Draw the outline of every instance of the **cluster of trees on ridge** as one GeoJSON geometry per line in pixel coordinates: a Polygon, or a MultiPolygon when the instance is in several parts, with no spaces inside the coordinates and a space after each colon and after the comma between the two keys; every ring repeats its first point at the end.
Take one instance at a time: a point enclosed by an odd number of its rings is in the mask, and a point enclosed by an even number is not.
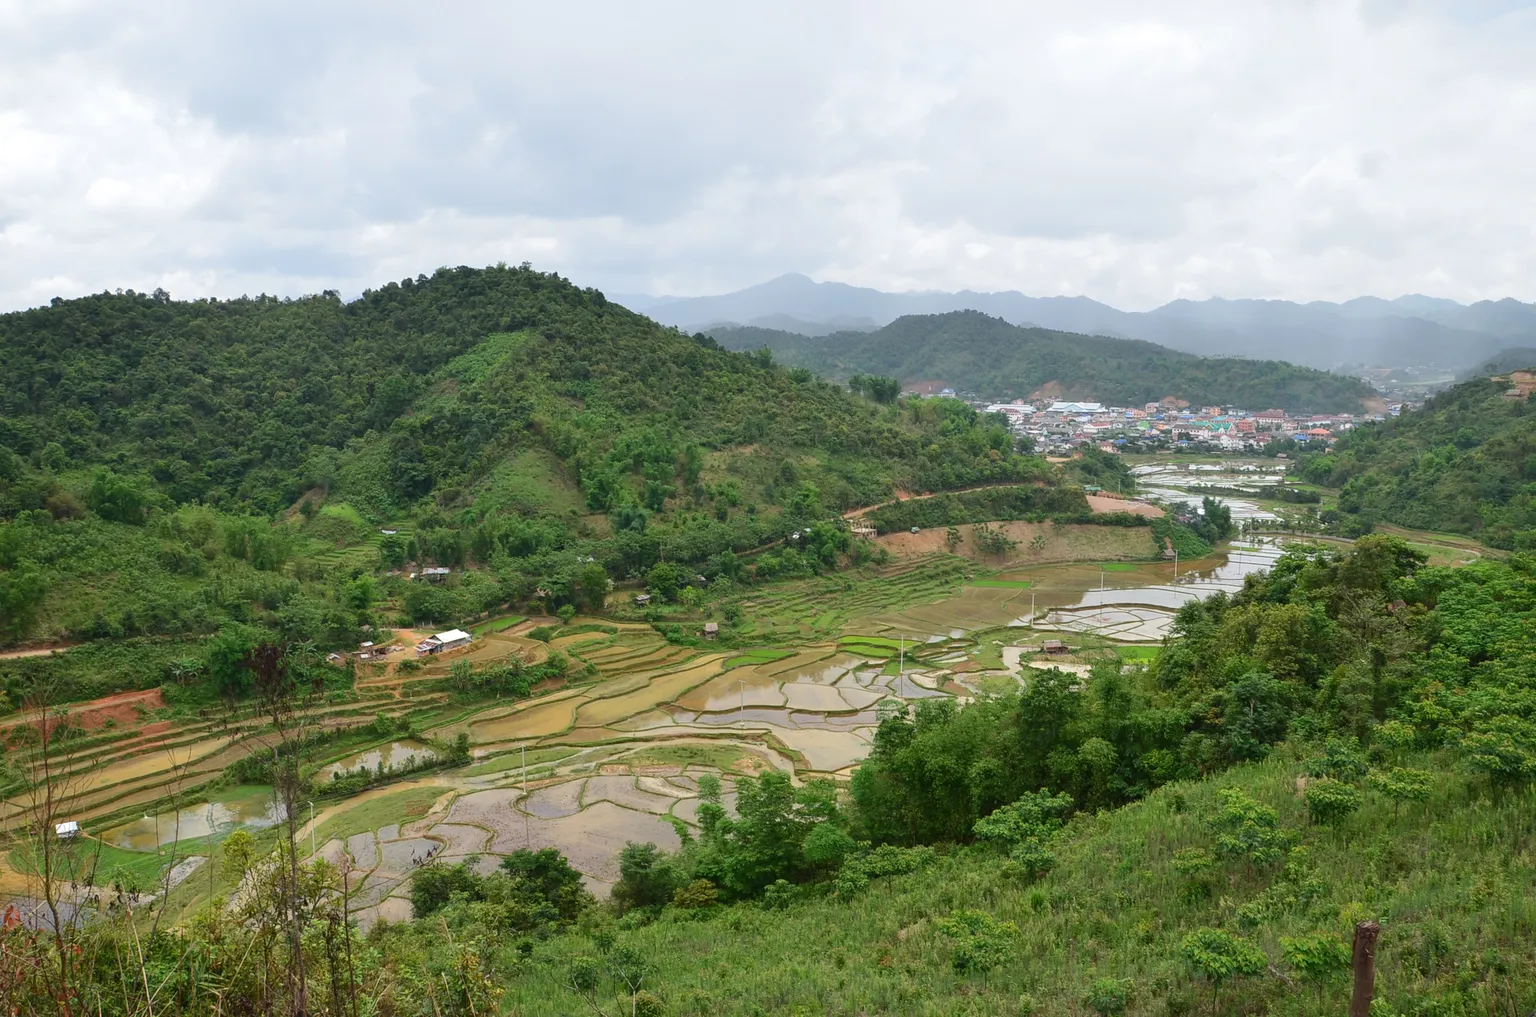
{"type": "Polygon", "coordinates": [[[1299,473],[1304,480],[1339,489],[1338,510],[1350,516],[1424,529],[1450,531],[1476,536],[1495,548],[1536,549],[1536,411],[1524,393],[1509,398],[1510,381],[1483,377],[1461,384],[1431,398],[1420,409],[1346,432],[1329,452],[1303,457],[1299,473]]]}
{"type": "Polygon", "coordinates": [[[1026,398],[1053,382],[1063,398],[1090,398],[1116,405],[1138,406],[1172,396],[1202,405],[1235,405],[1253,409],[1280,408],[1292,411],[1358,411],[1376,392],[1357,379],[1279,361],[1197,356],[1147,342],[1018,326],[975,310],[905,316],[874,332],[841,332],[819,338],[753,327],[720,328],[710,334],[731,349],[767,349],[778,359],[829,377],[887,376],[909,381],[941,379],[958,390],[998,398],[1026,398]]]}
{"type": "Polygon", "coordinates": [[[406,589],[372,575],[416,563],[479,567],[448,590],[419,590],[404,614],[424,625],[466,616],[545,590],[551,607],[593,596],[582,570],[595,561],[611,579],[641,578],[662,561],[711,574],[732,571],[731,557],[900,488],[934,490],[1002,482],[1059,483],[1057,470],[1017,446],[1005,425],[953,400],[888,400],[887,385],[853,393],[763,355],[726,352],[705,336],[683,336],[561,279],[524,268],[453,269],[388,285],[347,303],[330,293],[308,298],[175,301],[162,294],[103,294],[0,317],[0,367],[11,381],[0,399],[0,644],[35,636],[87,639],[206,633],[227,622],[254,622],[324,646],[353,644],[406,589]]]}

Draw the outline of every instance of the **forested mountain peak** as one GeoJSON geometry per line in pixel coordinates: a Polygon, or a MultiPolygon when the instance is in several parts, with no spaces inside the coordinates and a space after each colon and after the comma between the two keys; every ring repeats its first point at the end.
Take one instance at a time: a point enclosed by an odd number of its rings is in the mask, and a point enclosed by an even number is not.
{"type": "Polygon", "coordinates": [[[746,349],[768,346],[779,359],[834,378],[863,373],[894,376],[904,381],[941,380],[959,390],[991,398],[1026,398],[1050,383],[1064,395],[1134,406],[1172,396],[1199,403],[1321,411],[1360,411],[1376,393],[1360,381],[1282,362],[1200,357],[1174,351],[1150,342],[1013,325],[1001,317],[970,309],[920,315],[905,315],[870,333],[836,333],[821,339],[751,328],[715,329],[710,333],[729,348],[746,349]]]}
{"type": "Polygon", "coordinates": [[[0,563],[25,561],[41,570],[53,605],[31,619],[0,609],[0,641],[36,632],[207,630],[225,611],[202,600],[211,561],[227,555],[281,572],[301,531],[325,532],[334,547],[378,541],[377,526],[390,521],[415,533],[412,545],[367,552],[372,561],[488,562],[498,555],[515,588],[564,589],[583,564],[597,561],[615,577],[636,576],[662,559],[704,568],[711,559],[770,543],[820,518],[887,498],[894,489],[937,490],[997,481],[1053,479],[1052,467],[1017,450],[1008,428],[955,401],[875,402],[755,353],[738,353],[658,324],[554,275],[503,266],[449,269],[371,290],[349,303],[330,293],[303,298],[175,301],[164,295],[102,294],[0,317],[0,370],[11,383],[0,391],[0,517],[23,525],[0,526],[0,563]],[[270,521],[311,519],[309,527],[268,529],[270,521]],[[130,604],[128,589],[156,591],[130,604]]]}

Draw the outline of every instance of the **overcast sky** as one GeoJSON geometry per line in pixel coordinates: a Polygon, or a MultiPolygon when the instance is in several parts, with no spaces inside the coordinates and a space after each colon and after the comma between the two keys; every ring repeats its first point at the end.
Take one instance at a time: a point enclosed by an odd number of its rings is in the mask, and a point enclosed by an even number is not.
{"type": "Polygon", "coordinates": [[[1421,292],[1464,300],[1536,296],[1536,7],[1494,0],[1125,2],[859,3],[505,3],[52,3],[0,0],[0,310],[108,288],[167,288],[175,297],[358,290],[442,265],[527,261],[611,292],[696,294],[729,291],[788,271],[886,289],[1017,289],[1032,295],[1085,294],[1129,310],[1208,295],[1328,299],[1421,292]]]}

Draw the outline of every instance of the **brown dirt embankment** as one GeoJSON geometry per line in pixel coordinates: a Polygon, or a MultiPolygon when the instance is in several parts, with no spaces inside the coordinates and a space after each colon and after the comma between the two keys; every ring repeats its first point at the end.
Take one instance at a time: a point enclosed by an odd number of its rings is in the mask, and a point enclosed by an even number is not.
{"type": "MultiPolygon", "coordinates": [[[[987,524],[1017,542],[1018,548],[1004,559],[982,555],[975,545],[975,523],[956,527],[962,538],[954,553],[997,567],[1080,561],[1147,561],[1153,557],[1153,543],[1146,527],[1129,527],[1011,521],[987,524]],[[1042,533],[1045,538],[1043,547],[1032,547],[1032,542],[1042,533]]],[[[913,533],[902,531],[878,537],[875,542],[899,557],[947,551],[946,528],[932,528],[913,533]]]]}

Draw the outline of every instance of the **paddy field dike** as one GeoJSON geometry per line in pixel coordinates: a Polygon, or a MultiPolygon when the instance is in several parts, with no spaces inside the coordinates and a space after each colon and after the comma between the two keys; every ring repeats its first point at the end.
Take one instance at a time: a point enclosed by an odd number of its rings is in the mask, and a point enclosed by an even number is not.
{"type": "MultiPolygon", "coordinates": [[[[691,621],[681,642],[643,621],[594,616],[493,620],[461,651],[416,662],[409,649],[420,633],[395,632],[401,651],[359,666],[353,688],[316,698],[298,713],[313,790],[296,818],[301,848],[347,867],[360,922],[408,918],[410,874],[427,860],[474,860],[487,871],[512,850],[555,846],[603,897],[617,878],[617,855],[628,841],[674,848],[696,827],[700,776],[720,776],[729,809],[735,779],[774,768],[796,776],[846,778],[866,755],[883,714],[929,698],[969,699],[1021,687],[1042,667],[1078,670],[1117,659],[1128,667],[1155,654],[1179,605],[1219,590],[1233,591],[1280,553],[1273,537],[1237,542],[1197,562],[1148,561],[1146,530],[1066,526],[1001,561],[934,549],[927,535],[892,534],[890,564],[737,591],[730,648],[707,641],[691,621]],[[568,661],[564,680],[544,682],[523,699],[468,698],[449,680],[454,664],[541,663],[556,652],[568,661]],[[452,751],[468,739],[468,758],[452,751]]],[[[270,791],[236,764],[269,749],[273,732],[254,707],[174,710],[154,690],[70,706],[64,715],[77,734],[54,776],[66,812],[85,832],[65,853],[76,874],[162,896],[178,911],[230,890],[209,858],[218,842],[239,828],[274,841],[283,816],[270,791]]],[[[0,893],[22,897],[37,861],[17,845],[2,857],[0,893]]],[[[20,736],[26,718],[14,715],[0,733],[14,766],[26,767],[37,749],[20,736]]],[[[26,794],[14,794],[0,805],[0,828],[15,830],[27,818],[26,794]]]]}

